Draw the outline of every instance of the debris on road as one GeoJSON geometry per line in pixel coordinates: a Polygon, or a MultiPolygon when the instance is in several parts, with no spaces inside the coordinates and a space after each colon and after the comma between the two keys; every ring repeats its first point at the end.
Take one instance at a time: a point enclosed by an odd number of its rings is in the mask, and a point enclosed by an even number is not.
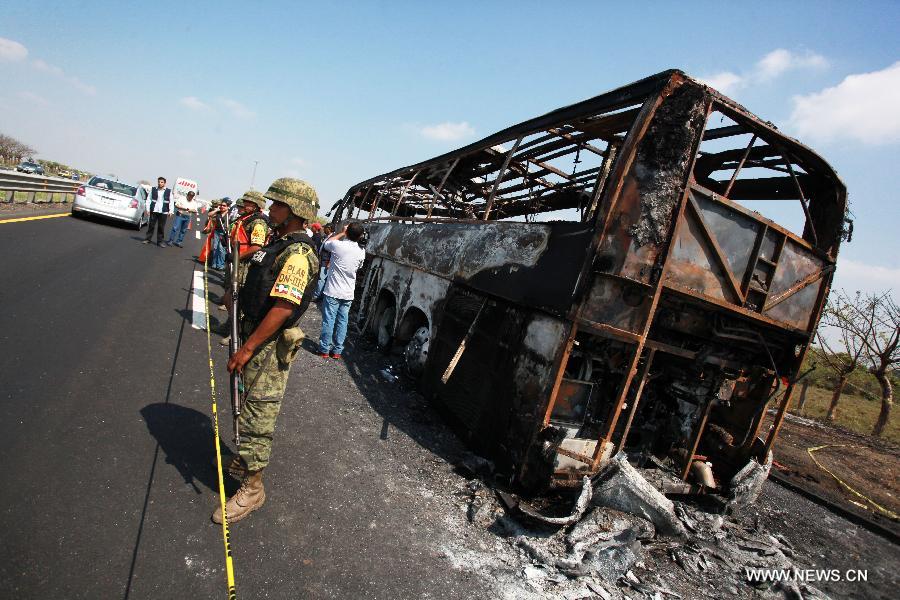
{"type": "Polygon", "coordinates": [[[764,483],[767,478],[773,462],[772,452],[768,452],[764,465],[753,461],[748,462],[731,480],[728,506],[731,511],[738,511],[747,506],[754,504],[760,495],[764,483]]]}
{"type": "MultiPolygon", "coordinates": [[[[510,589],[508,565],[520,565],[515,570],[521,584],[547,598],[659,599],[705,597],[820,599],[829,597],[810,585],[795,581],[749,583],[746,570],[769,569],[794,572],[795,550],[783,536],[771,534],[752,519],[742,519],[743,511],[730,512],[737,503],[742,508],[751,507],[772,461],[745,472],[734,483],[737,490],[731,504],[718,503],[719,512],[713,512],[694,501],[670,501],[650,481],[665,481],[655,469],[636,469],[620,452],[594,481],[585,476],[581,488],[568,515],[557,517],[545,515],[560,511],[563,497],[539,510],[503,491],[493,494],[485,480],[473,479],[466,482],[468,524],[505,541],[501,552],[493,551],[504,567],[481,565],[486,569],[499,569],[508,577],[504,589],[510,589]]],[[[468,461],[478,463],[470,454],[468,461]]]]}
{"type": "Polygon", "coordinates": [[[600,475],[600,483],[595,492],[595,504],[620,510],[643,517],[654,524],[662,534],[678,537],[683,537],[686,533],[674,512],[674,504],[655,488],[632,467],[623,453],[619,453],[611,461],[607,470],[600,475]]]}

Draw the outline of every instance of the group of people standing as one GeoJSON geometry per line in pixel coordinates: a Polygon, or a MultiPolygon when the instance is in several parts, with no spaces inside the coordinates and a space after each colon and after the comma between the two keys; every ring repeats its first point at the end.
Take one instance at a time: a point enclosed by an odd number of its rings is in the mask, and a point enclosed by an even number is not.
{"type": "MultiPolygon", "coordinates": [[[[249,190],[231,207],[228,202],[216,201],[210,208],[205,229],[209,239],[200,258],[214,269],[223,269],[227,262],[226,253],[238,250],[238,272],[226,275],[225,307],[230,318],[238,320],[239,343],[228,361],[228,371],[242,373],[244,384],[243,406],[238,422],[241,444],[227,467],[229,473],[241,480],[240,489],[225,503],[229,522],[240,521],[265,502],[262,474],[270,459],[276,419],[279,414],[291,364],[304,338],[297,324],[310,303],[317,299],[322,311],[322,326],[318,346],[318,355],[339,360],[344,348],[349,310],[354,295],[356,274],[364,260],[365,252],[359,243],[363,235],[363,225],[353,222],[336,234],[314,222],[319,206],[318,196],[312,186],[298,179],[282,178],[272,183],[264,194],[249,190]],[[240,314],[233,314],[230,300],[232,285],[238,290],[240,314]],[[270,204],[268,217],[263,211],[268,200],[270,204]]],[[[212,514],[213,522],[222,523],[221,507],[212,514]]]]}

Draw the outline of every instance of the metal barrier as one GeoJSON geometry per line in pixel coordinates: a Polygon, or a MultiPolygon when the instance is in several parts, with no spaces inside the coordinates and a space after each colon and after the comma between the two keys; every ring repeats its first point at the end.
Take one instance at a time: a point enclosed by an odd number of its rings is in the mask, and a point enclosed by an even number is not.
{"type": "Polygon", "coordinates": [[[82,182],[73,180],[21,173],[13,171],[0,170],[0,203],[44,203],[55,202],[60,203],[73,202],[75,193],[82,182]]]}

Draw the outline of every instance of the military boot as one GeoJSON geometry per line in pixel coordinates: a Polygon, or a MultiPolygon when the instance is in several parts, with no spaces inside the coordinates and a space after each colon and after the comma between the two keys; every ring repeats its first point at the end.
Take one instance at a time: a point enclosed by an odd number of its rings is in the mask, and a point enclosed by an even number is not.
{"type": "MultiPolygon", "coordinates": [[[[262,481],[262,470],[257,471],[248,471],[241,484],[240,489],[226,502],[226,507],[229,523],[238,522],[263,505],[265,501],[265,493],[262,481]]],[[[222,524],[222,513],[221,506],[218,506],[212,515],[212,522],[222,524]]]]}
{"type": "Polygon", "coordinates": [[[230,461],[225,468],[226,472],[236,479],[242,480],[248,475],[248,468],[244,460],[238,453],[232,456],[230,461]]]}

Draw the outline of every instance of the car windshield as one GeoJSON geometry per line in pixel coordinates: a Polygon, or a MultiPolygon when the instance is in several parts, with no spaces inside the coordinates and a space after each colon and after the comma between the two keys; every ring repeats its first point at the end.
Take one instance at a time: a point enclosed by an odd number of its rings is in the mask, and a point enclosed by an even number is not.
{"type": "Polygon", "coordinates": [[[136,188],[134,187],[120,182],[104,179],[99,177],[95,177],[90,180],[89,185],[109,190],[114,192],[131,196],[135,196],[136,188]]]}
{"type": "Polygon", "coordinates": [[[24,161],[23,166],[28,167],[37,167],[38,165],[38,164],[30,162],[25,162],[24,161]]]}

